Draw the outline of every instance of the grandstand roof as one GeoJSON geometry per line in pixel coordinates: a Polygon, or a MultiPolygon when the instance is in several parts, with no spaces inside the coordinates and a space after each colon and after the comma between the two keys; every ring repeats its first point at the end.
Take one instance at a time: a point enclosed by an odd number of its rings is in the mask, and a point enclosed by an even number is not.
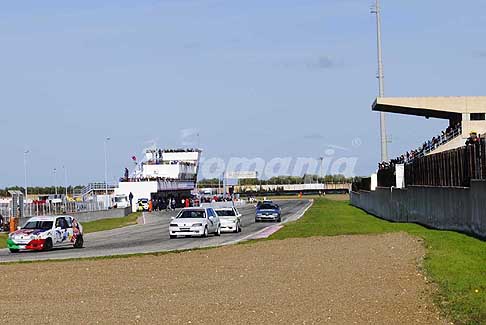
{"type": "Polygon", "coordinates": [[[449,119],[457,117],[464,113],[486,113],[486,96],[479,97],[385,97],[376,99],[372,107],[373,111],[387,112],[435,118],[449,119]]]}

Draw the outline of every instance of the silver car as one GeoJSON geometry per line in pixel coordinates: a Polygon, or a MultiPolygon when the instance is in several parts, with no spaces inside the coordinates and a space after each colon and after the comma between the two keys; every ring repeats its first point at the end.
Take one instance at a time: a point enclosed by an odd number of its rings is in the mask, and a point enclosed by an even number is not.
{"type": "Polygon", "coordinates": [[[236,233],[241,232],[242,225],[241,220],[242,214],[234,207],[230,207],[226,208],[219,208],[215,210],[219,217],[221,222],[221,232],[232,232],[236,233]]]}

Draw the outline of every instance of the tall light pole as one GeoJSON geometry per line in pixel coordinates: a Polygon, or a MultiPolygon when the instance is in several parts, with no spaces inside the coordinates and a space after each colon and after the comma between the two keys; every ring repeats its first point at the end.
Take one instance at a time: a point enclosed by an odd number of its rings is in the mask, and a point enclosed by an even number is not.
{"type": "Polygon", "coordinates": [[[67,170],[66,166],[63,165],[62,167],[64,170],[64,178],[65,194],[65,200],[67,200],[68,193],[67,180],[67,170]]]}
{"type": "Polygon", "coordinates": [[[57,170],[55,167],[53,170],[54,178],[55,193],[56,197],[58,193],[57,188],[57,170]]]}
{"type": "Polygon", "coordinates": [[[28,196],[27,181],[27,156],[30,152],[29,150],[25,150],[24,153],[24,177],[25,195],[25,203],[27,203],[28,196]]]}
{"type": "Polygon", "coordinates": [[[106,201],[104,202],[108,203],[108,163],[107,144],[110,139],[111,139],[110,137],[106,137],[104,141],[104,154],[105,172],[105,199],[106,201]]]}
{"type": "MultiPolygon", "coordinates": [[[[321,156],[319,159],[320,159],[320,178],[323,178],[323,161],[324,157],[321,156]]],[[[317,179],[319,180],[319,178],[317,179]]],[[[319,183],[319,181],[317,182],[319,183]]]]}
{"type": "MultiPolygon", "coordinates": [[[[372,11],[376,16],[377,36],[377,44],[378,66],[378,75],[377,77],[379,81],[379,97],[381,98],[385,96],[384,83],[384,73],[383,62],[382,47],[381,24],[381,11],[380,0],[376,0],[375,7],[372,11]]],[[[386,115],[384,112],[380,112],[380,127],[381,149],[381,161],[388,161],[388,144],[386,128],[386,115]]]]}

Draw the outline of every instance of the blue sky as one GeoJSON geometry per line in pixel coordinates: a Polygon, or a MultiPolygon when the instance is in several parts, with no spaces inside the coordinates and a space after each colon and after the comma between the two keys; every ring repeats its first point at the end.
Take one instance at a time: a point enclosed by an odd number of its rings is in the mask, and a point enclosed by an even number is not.
{"type": "MultiPolygon", "coordinates": [[[[23,151],[29,149],[29,185],[46,185],[54,183],[52,169],[67,166],[70,183],[81,184],[104,179],[103,139],[109,135],[109,170],[110,180],[122,174],[132,155],[139,156],[143,148],[154,141],[163,147],[178,147],[182,145],[181,133],[183,129],[198,129],[205,157],[263,157],[319,157],[330,144],[346,148],[335,155],[357,157],[356,174],[369,174],[375,167],[379,157],[379,137],[378,114],[371,112],[370,106],[377,92],[376,71],[375,22],[369,11],[372,1],[344,0],[303,0],[233,1],[201,0],[73,1],[5,1],[0,4],[0,106],[0,128],[3,133],[0,186],[23,184],[23,151]]],[[[484,80],[486,73],[486,46],[483,41],[486,30],[485,1],[473,0],[461,5],[456,1],[383,0],[383,32],[386,86],[387,96],[484,95],[484,80]]],[[[445,121],[389,115],[390,155],[398,155],[438,133],[445,125],[445,121]]]]}

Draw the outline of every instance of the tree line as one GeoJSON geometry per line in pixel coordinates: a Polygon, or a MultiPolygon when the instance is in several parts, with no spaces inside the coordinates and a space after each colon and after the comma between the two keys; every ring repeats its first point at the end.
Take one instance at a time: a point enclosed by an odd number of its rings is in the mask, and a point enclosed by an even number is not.
{"type": "MultiPolygon", "coordinates": [[[[255,179],[239,179],[238,184],[243,186],[256,185],[284,185],[291,184],[289,185],[308,183],[352,183],[355,178],[346,177],[343,175],[327,175],[323,177],[319,177],[318,175],[306,175],[302,177],[298,176],[282,176],[272,177],[268,179],[264,180],[255,179]]],[[[223,185],[222,179],[214,178],[212,179],[203,179],[198,182],[198,187],[218,187],[218,185],[223,185]]]]}
{"type": "MultiPolygon", "coordinates": [[[[56,187],[52,186],[45,187],[27,187],[28,196],[33,195],[41,195],[54,194],[56,191],[56,187]]],[[[6,197],[10,196],[9,191],[15,190],[21,192],[25,194],[25,187],[14,186],[12,187],[7,187],[3,189],[0,189],[0,197],[6,197]]],[[[76,186],[68,186],[67,191],[68,189],[68,194],[75,192],[77,192],[84,188],[81,184],[76,186]]],[[[62,186],[57,186],[57,194],[63,194],[66,192],[66,188],[62,186]]]]}

